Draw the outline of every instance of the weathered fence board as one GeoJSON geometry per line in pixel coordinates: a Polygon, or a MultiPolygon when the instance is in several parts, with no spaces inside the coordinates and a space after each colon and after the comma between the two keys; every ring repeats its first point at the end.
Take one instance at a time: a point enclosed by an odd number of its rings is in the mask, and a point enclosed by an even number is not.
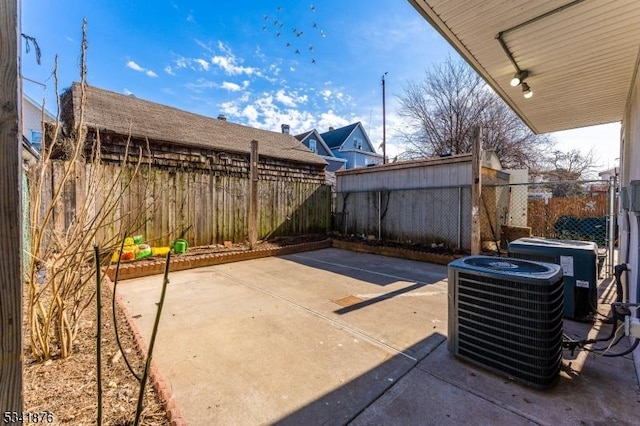
{"type": "MultiPolygon", "coordinates": [[[[68,223],[80,209],[80,203],[94,203],[96,209],[101,208],[107,198],[105,191],[114,190],[114,185],[124,188],[129,180],[133,179],[121,198],[112,207],[105,225],[97,234],[97,242],[116,241],[125,229],[130,234],[142,234],[145,240],[155,245],[166,245],[182,234],[190,245],[199,246],[220,243],[226,240],[238,242],[245,241],[247,237],[248,215],[248,178],[240,176],[217,175],[201,170],[164,169],[141,167],[135,177],[133,167],[122,167],[118,164],[100,164],[102,190],[97,192],[95,200],[87,200],[87,177],[93,164],[78,165],[71,169],[72,178],[64,188],[63,197],[56,207],[54,225],[56,232],[63,232],[68,223]],[[119,172],[123,175],[124,179],[118,179],[119,172]]],[[[312,182],[301,182],[293,180],[258,180],[259,200],[258,204],[259,216],[258,239],[279,235],[292,235],[327,231],[330,225],[330,187],[312,182]]],[[[46,175],[52,185],[45,185],[42,196],[43,203],[49,203],[52,197],[51,190],[61,178],[64,168],[62,161],[52,161],[53,172],[46,175]]]]}

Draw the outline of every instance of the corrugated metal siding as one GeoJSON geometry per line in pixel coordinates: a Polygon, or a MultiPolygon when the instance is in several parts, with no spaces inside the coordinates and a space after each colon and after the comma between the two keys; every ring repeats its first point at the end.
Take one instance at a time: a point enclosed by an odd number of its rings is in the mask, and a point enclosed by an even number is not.
{"type": "Polygon", "coordinates": [[[538,1],[518,0],[485,0],[481,2],[470,2],[463,0],[409,0],[420,10],[451,40],[454,45],[524,120],[536,131],[542,133],[622,120],[640,45],[640,0],[600,0],[583,2],[506,34],[504,39],[520,68],[528,70],[531,74],[527,81],[535,92],[532,99],[523,99],[520,87],[513,88],[508,84],[515,70],[496,39],[497,34],[568,3],[567,0],[538,1]]]}
{"type": "Polygon", "coordinates": [[[338,174],[337,183],[337,191],[343,192],[382,190],[390,190],[433,187],[471,185],[471,159],[469,155],[469,161],[453,163],[447,163],[432,165],[418,165],[414,167],[398,168],[387,168],[381,166],[363,171],[357,174],[338,174]]]}
{"type": "Polygon", "coordinates": [[[385,240],[408,241],[426,243],[443,243],[452,248],[457,247],[468,250],[471,243],[471,155],[463,155],[458,157],[436,159],[402,163],[395,163],[368,168],[350,170],[336,173],[337,181],[336,211],[339,218],[336,224],[336,231],[356,234],[379,235],[385,240]]]}

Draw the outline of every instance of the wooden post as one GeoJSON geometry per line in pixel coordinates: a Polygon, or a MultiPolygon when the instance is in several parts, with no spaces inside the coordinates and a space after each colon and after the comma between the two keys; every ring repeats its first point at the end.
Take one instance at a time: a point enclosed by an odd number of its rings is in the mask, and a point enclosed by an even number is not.
{"type": "Polygon", "coordinates": [[[20,37],[19,0],[0,1],[0,219],[0,245],[3,249],[0,258],[0,415],[9,412],[21,413],[23,404],[22,393],[22,293],[23,278],[22,271],[22,184],[21,175],[22,171],[20,117],[20,107],[21,95],[19,75],[20,53],[20,37]]]}
{"type": "Polygon", "coordinates": [[[481,165],[482,149],[481,142],[482,136],[480,126],[475,126],[473,133],[472,160],[472,176],[471,199],[471,254],[476,255],[480,253],[481,249],[481,234],[480,213],[481,191],[481,165]]]}
{"type": "Polygon", "coordinates": [[[248,229],[248,233],[250,248],[253,249],[257,242],[258,207],[258,179],[259,175],[258,170],[258,141],[252,139],[251,143],[249,183],[249,206],[248,229]]]}

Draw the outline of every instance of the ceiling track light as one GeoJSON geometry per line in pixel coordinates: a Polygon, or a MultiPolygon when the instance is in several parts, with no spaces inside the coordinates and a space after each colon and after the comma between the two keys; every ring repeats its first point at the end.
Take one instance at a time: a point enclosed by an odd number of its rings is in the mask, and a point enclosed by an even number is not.
{"type": "Polygon", "coordinates": [[[523,83],[524,81],[529,75],[528,71],[524,70],[520,71],[517,71],[510,82],[511,87],[516,87],[523,83]]]}
{"type": "Polygon", "coordinates": [[[528,99],[532,97],[533,96],[533,92],[530,87],[526,82],[522,82],[522,89],[524,98],[528,99]]]}

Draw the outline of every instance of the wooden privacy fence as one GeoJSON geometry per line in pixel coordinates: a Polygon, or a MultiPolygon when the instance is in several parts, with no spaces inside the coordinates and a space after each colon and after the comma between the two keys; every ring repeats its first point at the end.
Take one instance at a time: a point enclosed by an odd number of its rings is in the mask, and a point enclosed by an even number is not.
{"type": "MultiPolygon", "coordinates": [[[[249,178],[240,175],[209,173],[203,170],[188,170],[142,166],[134,178],[134,166],[123,166],[117,163],[101,163],[97,166],[82,162],[77,162],[71,166],[71,179],[65,184],[62,199],[55,208],[53,226],[57,232],[63,232],[73,222],[76,210],[85,204],[86,178],[92,167],[98,167],[102,186],[91,208],[100,209],[104,203],[100,191],[108,192],[113,185],[125,187],[127,182],[132,182],[117,202],[104,225],[97,235],[98,242],[115,240],[125,229],[131,234],[139,234],[154,245],[167,245],[178,237],[186,238],[190,245],[199,246],[214,244],[229,240],[236,242],[246,241],[248,231],[248,198],[249,178]],[[122,172],[123,178],[116,177],[122,172]]],[[[326,232],[330,224],[331,191],[329,186],[316,183],[293,180],[267,179],[258,181],[258,238],[262,239],[279,235],[295,235],[318,232],[326,232]]],[[[44,205],[51,200],[51,188],[56,188],[65,166],[62,161],[56,160],[52,162],[45,178],[52,183],[44,186],[42,197],[44,205]]]]}
{"type": "Polygon", "coordinates": [[[533,199],[528,201],[528,223],[532,230],[532,235],[576,239],[587,239],[596,241],[600,245],[604,245],[607,230],[606,219],[609,214],[609,198],[605,193],[591,196],[571,196],[559,198],[541,199],[533,199]]]}
{"type": "Polygon", "coordinates": [[[609,200],[609,183],[600,181],[576,181],[569,184],[561,184],[547,183],[543,184],[493,185],[482,186],[482,240],[498,241],[501,237],[501,228],[513,225],[529,229],[532,236],[538,237],[594,241],[603,247],[608,240],[608,222],[612,207],[609,200]],[[566,187],[577,188],[573,194],[567,194],[561,190],[566,187]]]}

